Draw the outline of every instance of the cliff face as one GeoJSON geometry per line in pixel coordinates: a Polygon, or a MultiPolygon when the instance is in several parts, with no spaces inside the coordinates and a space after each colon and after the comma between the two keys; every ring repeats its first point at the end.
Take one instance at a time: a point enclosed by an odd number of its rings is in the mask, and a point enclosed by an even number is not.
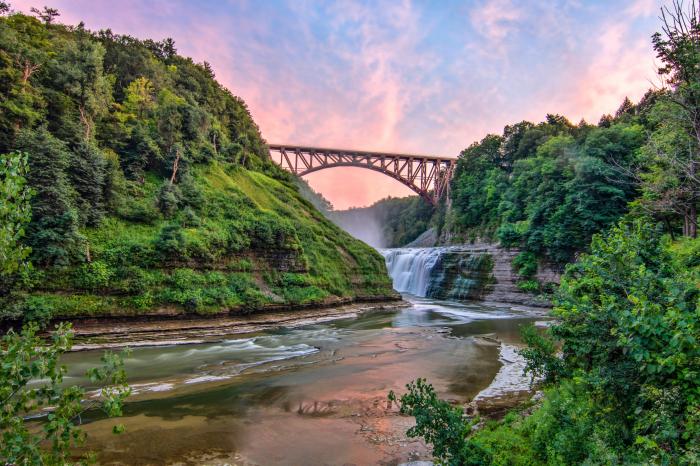
{"type": "MultiPolygon", "coordinates": [[[[514,257],[521,251],[514,249],[505,249],[492,244],[483,246],[493,260],[493,267],[491,275],[491,284],[486,288],[486,292],[482,297],[483,301],[510,303],[538,307],[549,307],[550,303],[547,299],[522,290],[516,286],[519,278],[511,265],[514,257]]],[[[553,283],[558,283],[561,274],[546,264],[540,264],[535,278],[542,284],[553,283]]]]}
{"type": "Polygon", "coordinates": [[[492,272],[493,264],[493,258],[488,252],[477,249],[460,249],[448,249],[438,257],[431,275],[431,280],[427,292],[427,296],[439,299],[461,301],[471,299],[481,299],[493,282],[492,272]]]}
{"type": "MultiPolygon", "coordinates": [[[[410,248],[386,250],[384,252],[390,274],[394,280],[394,286],[398,291],[438,299],[462,301],[475,300],[539,307],[549,307],[548,299],[521,290],[517,285],[519,278],[511,265],[513,259],[520,251],[512,249],[508,250],[492,244],[481,243],[475,244],[427,248],[410,248]]],[[[536,278],[543,284],[559,282],[559,274],[552,268],[541,264],[536,278]]]]}

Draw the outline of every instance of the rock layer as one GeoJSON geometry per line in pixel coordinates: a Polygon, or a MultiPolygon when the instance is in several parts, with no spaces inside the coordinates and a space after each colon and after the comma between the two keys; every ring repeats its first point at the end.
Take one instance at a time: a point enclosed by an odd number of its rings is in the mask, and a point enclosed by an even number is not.
{"type": "MultiPolygon", "coordinates": [[[[461,301],[468,300],[480,300],[537,307],[549,307],[550,303],[546,298],[522,291],[518,286],[519,277],[512,267],[512,260],[520,251],[516,249],[505,249],[491,243],[475,243],[471,244],[429,248],[409,248],[389,249],[381,251],[387,260],[387,267],[397,290],[429,298],[461,301]]],[[[558,283],[560,275],[553,267],[541,263],[535,278],[543,284],[554,282],[558,283]]]]}

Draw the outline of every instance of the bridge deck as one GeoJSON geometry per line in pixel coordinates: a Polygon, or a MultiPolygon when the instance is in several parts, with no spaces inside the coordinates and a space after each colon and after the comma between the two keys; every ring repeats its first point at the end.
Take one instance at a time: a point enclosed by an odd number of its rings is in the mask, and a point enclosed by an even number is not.
{"type": "Polygon", "coordinates": [[[302,152],[318,152],[341,153],[350,155],[354,154],[362,156],[373,156],[397,158],[408,158],[452,161],[458,160],[453,157],[449,157],[424,154],[392,153],[377,151],[358,150],[354,149],[338,148],[320,147],[289,144],[268,144],[269,149],[274,151],[287,150],[293,151],[298,150],[302,152]]]}

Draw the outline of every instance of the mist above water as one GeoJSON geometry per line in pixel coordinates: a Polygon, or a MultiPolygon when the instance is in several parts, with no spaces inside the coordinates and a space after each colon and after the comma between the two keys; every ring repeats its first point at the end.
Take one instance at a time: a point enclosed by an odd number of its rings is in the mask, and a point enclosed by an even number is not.
{"type": "Polygon", "coordinates": [[[349,233],[356,238],[375,248],[383,248],[387,245],[381,221],[375,216],[376,212],[370,208],[354,208],[349,210],[339,211],[332,211],[328,213],[329,218],[337,225],[349,233]]]}

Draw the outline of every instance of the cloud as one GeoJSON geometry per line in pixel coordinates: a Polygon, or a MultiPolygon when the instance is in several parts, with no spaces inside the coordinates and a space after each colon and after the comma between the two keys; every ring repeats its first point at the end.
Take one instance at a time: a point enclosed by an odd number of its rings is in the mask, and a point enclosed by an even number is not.
{"type": "MultiPolygon", "coordinates": [[[[655,0],[631,0],[627,2],[586,2],[575,0],[533,0],[525,5],[511,0],[479,0],[473,4],[400,1],[376,2],[285,0],[220,2],[216,1],[52,0],[50,4],[60,9],[62,21],[74,24],[83,19],[91,29],[107,28],[144,38],[174,37],[180,53],[211,63],[220,82],[246,101],[266,140],[273,142],[456,156],[460,150],[491,132],[500,132],[504,125],[524,119],[540,121],[546,113],[562,113],[575,121],[582,116],[593,122],[602,114],[614,111],[626,94],[637,99],[654,78],[649,37],[655,26],[655,0]]],[[[308,176],[311,183],[337,206],[364,205],[387,195],[406,195],[410,191],[395,180],[366,170],[332,169],[308,176]]],[[[35,0],[13,0],[13,6],[27,12],[35,0]]]]}
{"type": "Polygon", "coordinates": [[[626,13],[630,16],[634,18],[641,17],[647,17],[653,15],[654,13],[658,13],[660,5],[654,0],[632,0],[626,10],[626,13]]]}
{"type": "MultiPolygon", "coordinates": [[[[628,17],[629,11],[623,10],[616,15],[596,25],[591,34],[591,52],[579,55],[572,54],[566,59],[569,72],[562,76],[562,81],[569,84],[550,91],[542,91],[538,100],[545,104],[547,108],[554,109],[575,121],[581,118],[594,123],[604,114],[613,113],[626,96],[637,102],[652,85],[656,76],[652,50],[649,38],[650,32],[642,36],[632,27],[632,23],[622,21],[622,18],[628,17]]],[[[646,2],[633,2],[633,8],[640,8],[638,4],[646,2]]]]}
{"type": "Polygon", "coordinates": [[[471,22],[476,31],[483,35],[493,42],[499,43],[503,40],[516,28],[518,20],[522,18],[522,11],[514,5],[511,0],[487,0],[480,6],[472,10],[470,17],[471,22]]]}

